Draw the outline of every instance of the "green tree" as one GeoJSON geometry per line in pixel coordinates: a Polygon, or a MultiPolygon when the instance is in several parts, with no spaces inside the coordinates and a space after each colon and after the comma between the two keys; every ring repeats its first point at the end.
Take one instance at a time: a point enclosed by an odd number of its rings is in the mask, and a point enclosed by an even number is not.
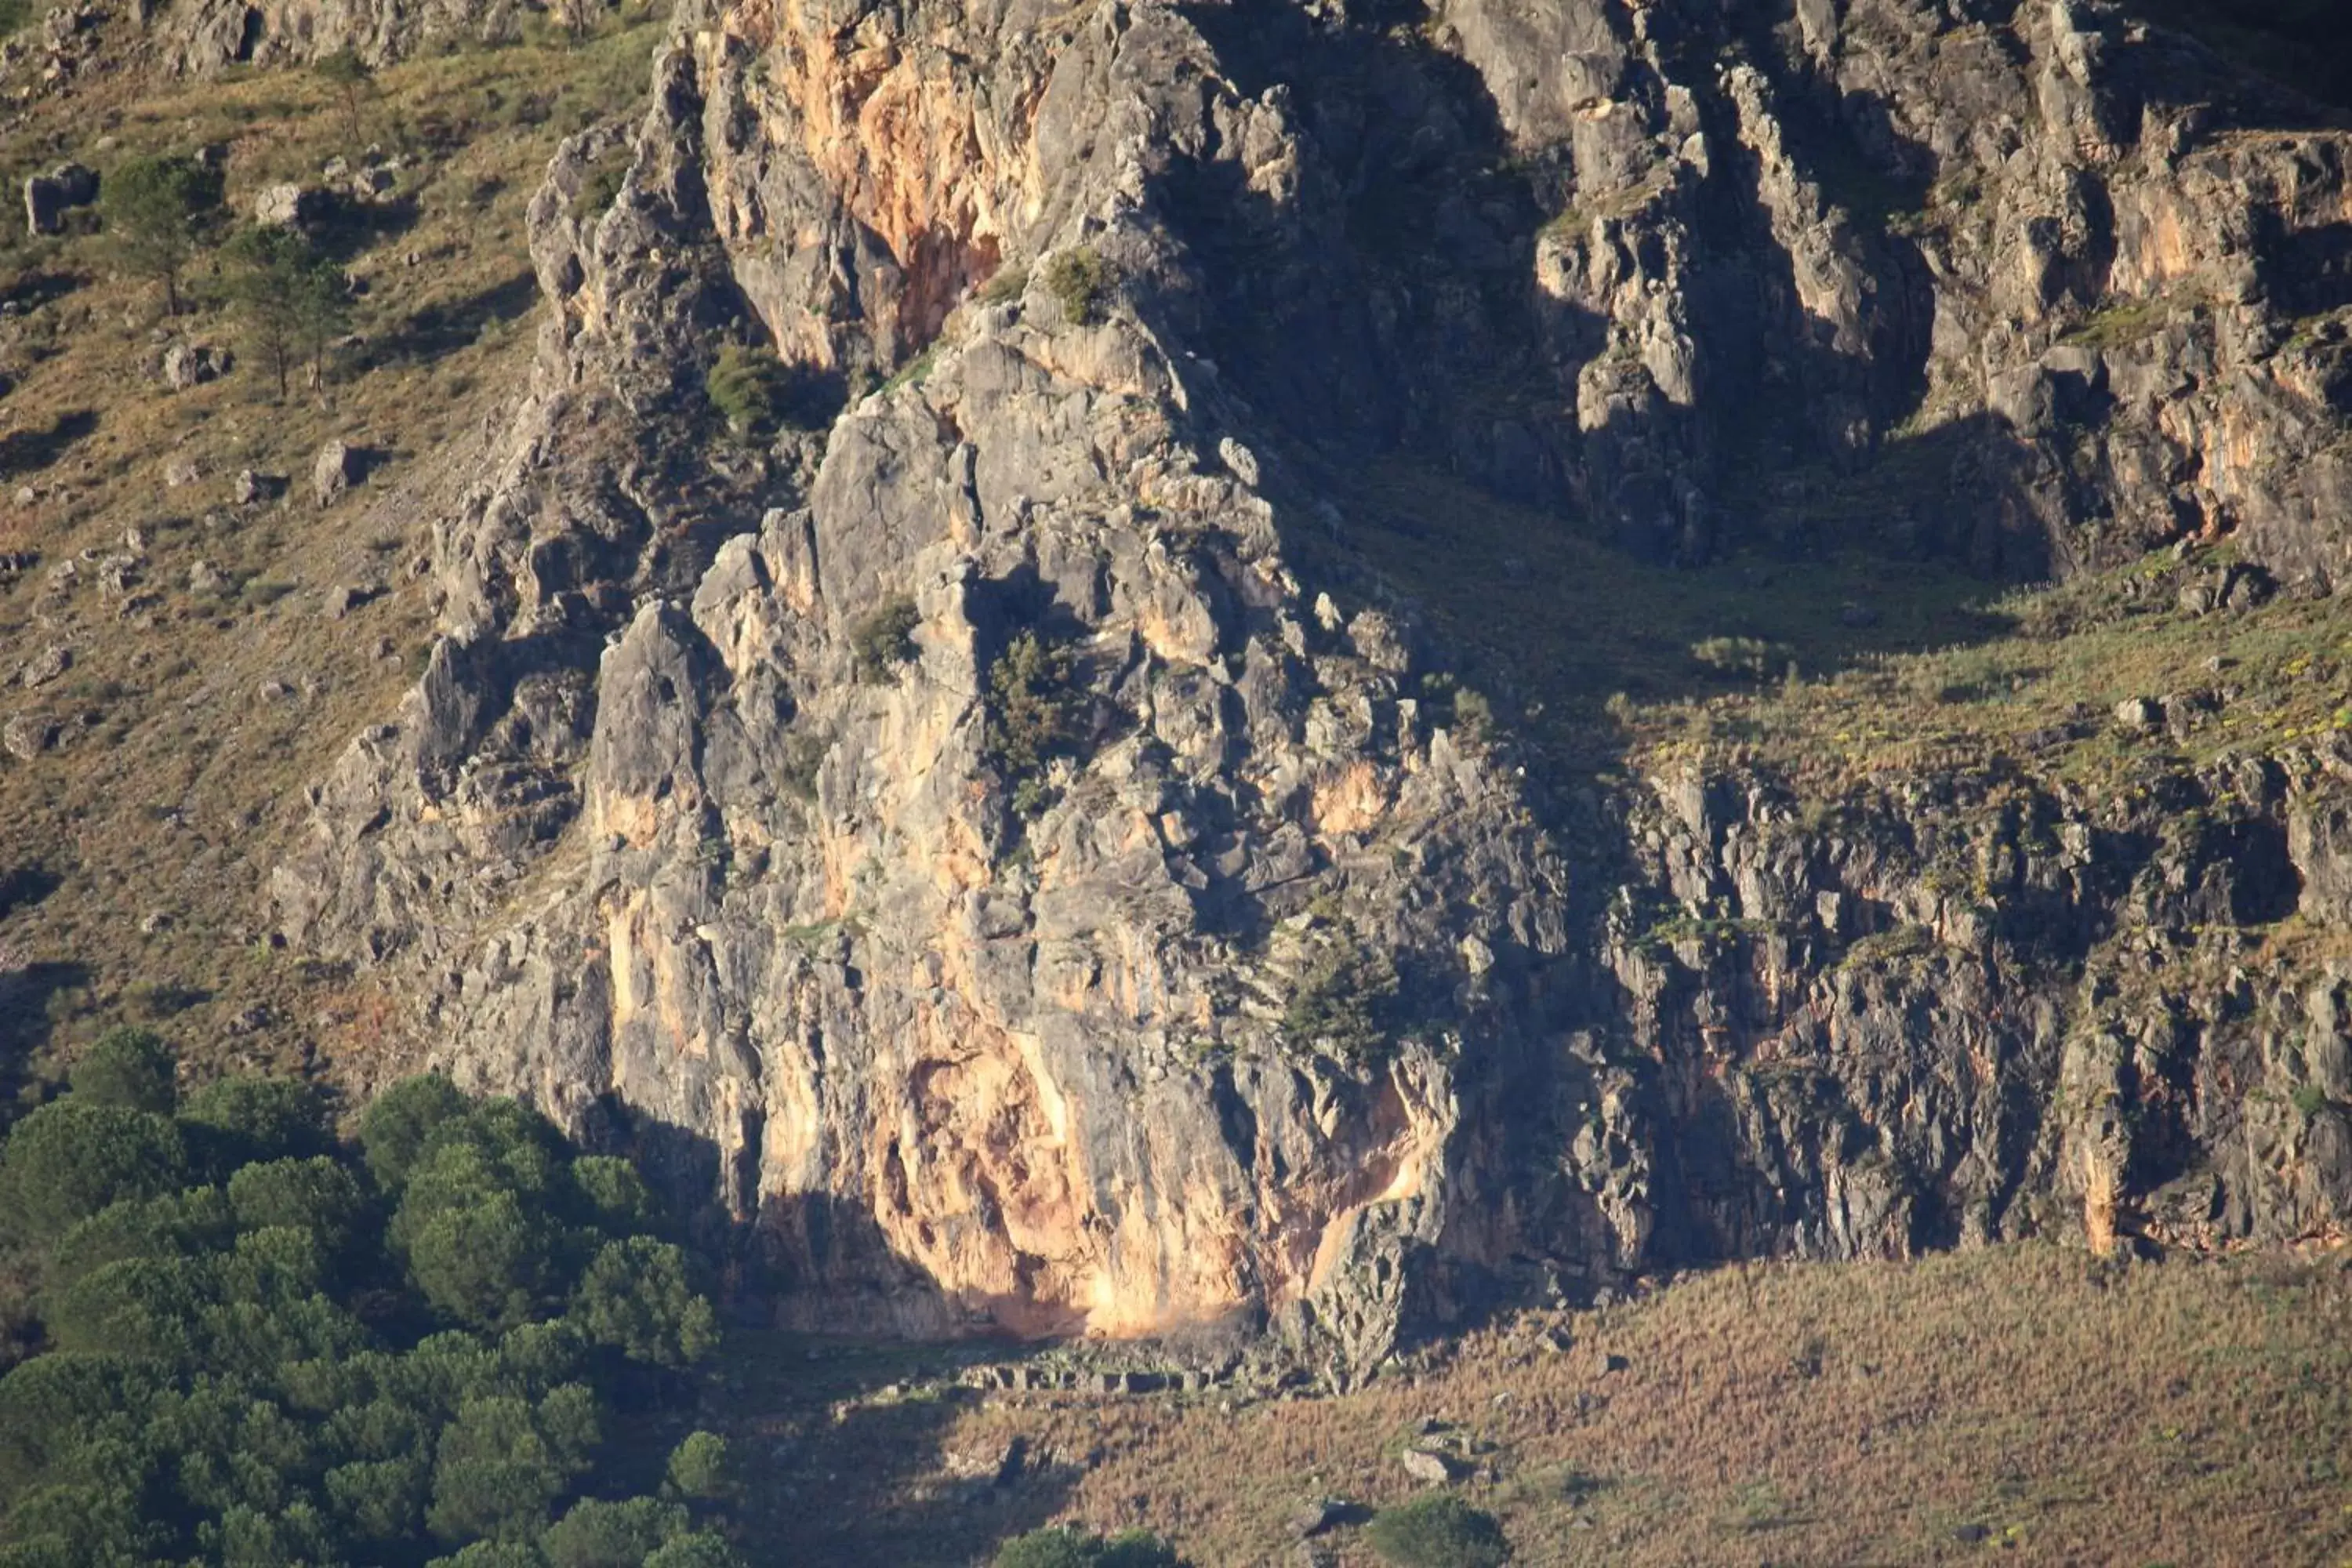
{"type": "Polygon", "coordinates": [[[655,1205],[642,1176],[627,1160],[613,1156],[583,1156],[572,1163],[572,1176],[591,1224],[611,1237],[625,1237],[651,1229],[655,1221],[655,1205]]]}
{"type": "Polygon", "coordinates": [[[647,1557],[666,1542],[687,1531],[690,1522],[685,1509],[646,1497],[614,1502],[587,1498],[574,1504],[541,1539],[540,1549],[551,1568],[641,1568],[647,1557]]]}
{"type": "Polygon", "coordinates": [[[352,147],[356,150],[365,142],[362,113],[362,106],[375,89],[373,69],[352,49],[347,47],[318,58],[311,68],[335,94],[345,114],[345,128],[352,147]]]}
{"type": "Polygon", "coordinates": [[[559,1235],[551,1220],[516,1193],[486,1182],[454,1194],[447,1202],[414,1209],[405,1202],[393,1222],[414,1283],[434,1307],[461,1322],[499,1329],[525,1321],[551,1294],[559,1235]]]}
{"type": "Polygon", "coordinates": [[[157,1197],[123,1199],[73,1225],[51,1246],[47,1277],[51,1289],[59,1291],[99,1267],[133,1258],[171,1258],[215,1250],[229,1244],[235,1227],[227,1199],[217,1188],[192,1188],[157,1197]]]}
{"type": "Polygon", "coordinates": [[[74,1096],[84,1102],[117,1106],[164,1115],[172,1114],[177,1104],[174,1058],[162,1037],[151,1031],[128,1026],[116,1027],[104,1034],[75,1065],[69,1077],[74,1096]]]}
{"type": "Polygon", "coordinates": [[[644,1560],[645,1568],[742,1568],[742,1560],[722,1535],[708,1530],[676,1536],[664,1543],[644,1560]]]}
{"type": "Polygon", "coordinates": [[[581,1384],[556,1390],[537,1405],[517,1396],[494,1396],[467,1400],[438,1441],[428,1525],[436,1535],[453,1542],[482,1537],[513,1539],[538,1534],[549,1508],[585,1467],[596,1436],[593,1394],[581,1384]]]}
{"type": "Polygon", "coordinates": [[[203,1258],[140,1258],[134,1257],[94,1269],[63,1291],[50,1306],[46,1322],[58,1348],[70,1352],[151,1358],[171,1365],[191,1362],[200,1348],[199,1331],[205,1310],[215,1300],[218,1283],[203,1258]]]}
{"type": "Polygon", "coordinates": [[[503,1540],[473,1542],[451,1556],[432,1560],[427,1568],[546,1568],[546,1561],[534,1542],[503,1540]]]}
{"type": "Polygon", "coordinates": [[[424,1152],[429,1138],[444,1124],[462,1117],[468,1108],[466,1098],[446,1077],[423,1075],[402,1080],[377,1097],[362,1115],[358,1135],[368,1168],[384,1191],[396,1192],[404,1185],[413,1166],[424,1152]]]}
{"type": "Polygon", "coordinates": [[[1109,1541],[1071,1526],[1057,1526],[1028,1532],[1003,1544],[992,1560],[992,1568],[1182,1568],[1181,1560],[1158,1537],[1143,1531],[1129,1531],[1109,1541]]]}
{"type": "Polygon", "coordinates": [[[736,1489],[729,1446],[723,1437],[703,1429],[689,1434],[674,1450],[667,1464],[665,1490],[673,1497],[717,1505],[732,1500],[736,1489]]]}
{"type": "Polygon", "coordinates": [[[1384,1562],[1404,1568],[1498,1568],[1508,1560],[1507,1545],[1496,1519],[1449,1493],[1433,1493],[1381,1510],[1367,1528],[1367,1538],[1384,1562]]]}
{"type": "Polygon", "coordinates": [[[328,1469],[323,1483],[329,1502],[344,1532],[357,1545],[383,1545],[412,1540],[420,1532],[429,1485],[429,1465],[422,1454],[409,1453],[396,1458],[358,1460],[328,1469]]]}
{"type": "Polygon", "coordinates": [[[590,1263],[576,1293],[572,1316],[590,1341],[614,1348],[633,1361],[679,1368],[701,1359],[718,1342],[716,1320],[709,1301],[691,1289],[684,1254],[677,1247],[642,1236],[605,1245],[590,1263]]]}
{"type": "Polygon", "coordinates": [[[0,1224],[19,1237],[37,1243],[54,1239],[76,1223],[122,1199],[163,1194],[179,1187],[187,1166],[187,1153],[179,1130],[166,1117],[118,1106],[79,1103],[70,1097],[35,1110],[13,1130],[0,1153],[0,1224]]]}
{"type": "Polygon", "coordinates": [[[190,1096],[179,1117],[202,1165],[225,1176],[247,1164],[320,1154],[330,1143],[317,1091],[299,1079],[280,1077],[236,1076],[215,1079],[190,1096]]]}
{"type": "Polygon", "coordinates": [[[163,1389],[163,1371],[144,1360],[130,1357],[52,1352],[19,1366],[0,1380],[0,1500],[17,1494],[112,1427],[144,1426],[144,1414],[163,1389]]]}
{"type": "Polygon", "coordinates": [[[236,1171],[227,1184],[227,1198],[238,1227],[247,1231],[284,1226],[297,1227],[311,1235],[328,1255],[340,1254],[353,1245],[367,1216],[368,1201],[356,1178],[343,1163],[331,1156],[315,1155],[309,1158],[287,1158],[248,1164],[236,1171]]]}
{"type": "Polygon", "coordinates": [[[230,293],[245,325],[251,348],[273,368],[280,399],[289,395],[290,372],[296,364],[308,364],[310,388],[315,392],[325,384],[328,348],[349,324],[348,287],[341,269],[317,253],[306,235],[277,225],[255,225],[240,230],[227,248],[236,266],[230,293]]]}
{"type": "Polygon", "coordinates": [[[100,195],[100,210],[115,255],[126,268],[163,285],[169,316],[180,314],[179,278],[216,217],[223,194],[222,174],[191,158],[159,156],[130,159],[104,179],[100,195]]]}

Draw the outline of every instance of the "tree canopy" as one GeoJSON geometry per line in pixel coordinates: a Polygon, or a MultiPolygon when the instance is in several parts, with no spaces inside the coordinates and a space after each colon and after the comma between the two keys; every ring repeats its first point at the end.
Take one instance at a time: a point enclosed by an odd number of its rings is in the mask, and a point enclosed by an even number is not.
{"type": "Polygon", "coordinates": [[[717,1342],[716,1318],[635,1167],[611,1156],[582,1157],[545,1119],[512,1100],[473,1101],[439,1079],[413,1079],[390,1090],[363,1116],[356,1145],[335,1138],[310,1088],[292,1079],[226,1078],[176,1097],[168,1048],[152,1035],[109,1035],[77,1065],[71,1093],[26,1115],[0,1144],[0,1199],[15,1269],[33,1276],[43,1349],[0,1378],[0,1568],[127,1562],[256,1565],[358,1563],[724,1568],[737,1562],[723,1506],[731,1493],[725,1442],[698,1432],[649,1468],[607,1446],[621,1405],[677,1396],[717,1342]]]}

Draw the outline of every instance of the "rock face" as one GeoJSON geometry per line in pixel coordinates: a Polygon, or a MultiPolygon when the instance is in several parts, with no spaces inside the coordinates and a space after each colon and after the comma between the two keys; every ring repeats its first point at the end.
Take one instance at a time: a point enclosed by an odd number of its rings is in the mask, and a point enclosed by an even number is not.
{"type": "Polygon", "coordinates": [[[2339,919],[2345,833],[2322,760],[2179,781],[2180,801],[2075,800],[2003,778],[1845,802],[1853,829],[1824,837],[1768,778],[1706,774],[1588,793],[1570,857],[1504,738],[1451,701],[1439,647],[1331,547],[1345,527],[1314,480],[1331,455],[1403,449],[1536,506],[1597,516],[1643,553],[1698,557],[1764,524],[1727,503],[1734,465],[1795,476],[1900,465],[1918,501],[1891,542],[2019,574],[2107,562],[2185,533],[2227,534],[2270,581],[2323,593],[2344,573],[2347,147],[2189,47],[2089,4],[1804,0],[1787,22],[1711,1],[1446,0],[1417,31],[1385,6],[782,3],[682,16],[642,126],[572,138],[532,207],[532,254],[550,308],[536,385],[483,481],[436,536],[442,630],[416,689],[314,790],[312,829],[274,883],[281,927],[301,944],[396,975],[438,1062],[606,1137],[662,1143],[761,1240],[788,1316],[923,1331],[1132,1332],[1265,1311],[1344,1375],[1496,1289],[1594,1289],[1643,1269],[1738,1254],[1871,1256],[2052,1228],[2196,1242],[2330,1230],[2352,1193],[2339,1066],[2352,983],[2333,970],[2252,976],[2214,936],[2209,980],[2153,1005],[2145,948],[2305,906],[2339,919]],[[891,376],[817,433],[730,448],[698,388],[724,341],[772,343],[818,396],[891,376]],[[601,160],[630,164],[609,209],[574,213],[601,160]]]}
{"type": "Polygon", "coordinates": [[[149,24],[159,37],[167,68],[179,74],[208,76],[236,65],[311,61],[348,48],[371,67],[386,64],[437,44],[496,42],[515,36],[520,8],[505,0],[193,0],[190,4],[157,9],[149,24]]]}

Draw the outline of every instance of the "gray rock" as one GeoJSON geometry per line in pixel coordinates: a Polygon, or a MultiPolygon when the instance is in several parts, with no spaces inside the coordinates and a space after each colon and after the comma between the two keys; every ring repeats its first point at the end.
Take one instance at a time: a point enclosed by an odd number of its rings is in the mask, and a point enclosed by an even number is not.
{"type": "Polygon", "coordinates": [[[26,228],[35,235],[54,235],[63,232],[63,216],[68,210],[90,205],[98,198],[100,180],[92,171],[79,163],[68,162],[57,166],[46,174],[28,176],[23,188],[26,228]]]}
{"type": "Polygon", "coordinates": [[[2117,723],[2127,730],[2138,732],[2149,732],[2164,728],[2167,721],[2166,706],[2160,699],[2137,697],[2126,700],[2116,706],[2114,715],[2117,723]]]}
{"type": "Polygon", "coordinates": [[[247,468],[239,472],[232,485],[232,500],[240,507],[262,504],[275,499],[285,491],[286,481],[283,477],[268,475],[247,468]]]}
{"type": "MultiPolygon", "coordinates": [[[[2294,341],[2309,216],[2342,203],[2351,162],[2336,132],[2242,137],[2172,110],[2260,93],[2084,5],[2025,7],[1990,37],[1925,0],[1805,1],[1791,37],[1808,68],[1759,70],[1733,8],[1447,0],[1463,73],[1397,71],[1378,105],[1298,106],[1335,84],[1305,72],[1251,95],[1188,7],[1100,7],[1044,51],[995,8],[908,0],[871,23],[925,41],[892,68],[961,126],[952,146],[853,144],[813,161],[751,59],[665,52],[641,121],[567,139],[530,208],[528,242],[549,318],[540,381],[419,558],[441,618],[412,692],[350,741],[271,884],[286,939],[415,996],[436,1063],[581,1121],[604,1095],[709,1147],[719,1190],[800,1285],[783,1316],[963,1334],[980,1300],[1016,1326],[1265,1318],[1318,1369],[1373,1369],[1444,1284],[1548,1258],[1600,1300],[1656,1262],[1698,1257],[1900,1258],[1930,1232],[1993,1242],[2079,1223],[2112,1237],[2105,1190],[2189,1153],[2211,1182],[2167,1232],[2214,1241],[2325,1234],[2352,1222],[2352,1158],[2273,1126],[2305,984],[2200,992],[2167,1020],[2082,1000],[2085,963],[2123,998],[2154,989],[2122,930],[2179,943],[2295,908],[2284,777],[2213,765],[2151,799],[1952,774],[1869,780],[1811,830],[1788,781],[1747,769],[1599,785],[1565,856],[1510,765],[1430,731],[1409,673],[1446,668],[1402,605],[1393,645],[1348,621],[1311,549],[1339,531],[1315,496],[1251,494],[1297,430],[1337,455],[1413,442],[1654,556],[1696,562],[1862,500],[1896,546],[2018,578],[2113,566],[2206,528],[2298,594],[2341,579],[2352,485],[2330,348],[2294,341]],[[847,376],[926,359],[844,416],[787,484],[747,463],[666,485],[645,458],[701,451],[709,432],[678,407],[716,321],[748,319],[847,376]],[[1500,153],[1484,124],[1558,163],[1581,210],[1542,232],[1440,196],[1402,267],[1365,266],[1318,194],[1385,176],[1374,142],[1298,132],[1374,115],[1411,126],[1416,190],[1471,190],[1500,153]],[[1178,157],[1253,192],[1252,268],[1291,292],[1281,372],[1200,372],[1204,310],[1237,285],[1163,226],[1142,171],[1178,157]],[[992,656],[1043,613],[1067,640],[1070,729],[1049,766],[1016,782],[989,752],[992,656]],[[1340,942],[1398,957],[1421,1034],[1366,1056],[1283,1023],[1340,942]],[[1088,243],[1143,307],[1084,331],[1009,303],[957,310],[963,279],[1088,243]],[[1730,935],[1669,944],[1574,916],[1565,889],[1597,864],[1625,881],[1629,909],[1726,912],[1730,935]],[[838,169],[954,169],[953,216],[906,233],[838,169]],[[1822,194],[1814,139],[1922,205],[1885,233],[1822,194]],[[919,623],[902,679],[874,689],[854,678],[856,632],[903,602],[919,623]],[[2239,302],[2209,311],[2106,292],[2110,279],[2208,278],[2239,302]],[[2138,1058],[2235,1086],[2143,1103],[2138,1058]],[[572,210],[609,158],[637,169],[588,236],[572,210]],[[1759,418],[1786,465],[1755,483],[1723,469],[1759,418]],[[1497,433],[1489,389],[1498,366],[1549,390],[1497,433]],[[1866,1154],[1817,1134],[1824,1096],[1877,1130],[1866,1154]],[[718,233],[701,192],[758,203],[756,241],[718,233]],[[1432,279],[1476,279],[1502,313],[1432,305],[1432,279]],[[584,868],[532,901],[513,895],[561,847],[584,868]],[[1897,431],[1925,376],[1945,418],[1925,439],[1897,431]],[[1515,1134],[1562,1128],[1537,1160],[1515,1134]],[[1494,957],[1471,995],[1462,955],[1494,957]]],[[[2315,817],[2297,854],[2324,868],[2330,829],[2315,817]]]]}
{"type": "Polygon", "coordinates": [[[256,222],[267,226],[304,227],[320,222],[329,215],[331,204],[326,192],[295,183],[281,183],[264,187],[254,198],[253,216],[256,222]]]}
{"type": "Polygon", "coordinates": [[[338,439],[329,441],[317,454],[311,468],[312,491],[318,505],[323,508],[331,506],[347,493],[359,478],[359,468],[355,455],[345,443],[338,439]]]}
{"type": "Polygon", "coordinates": [[[0,749],[21,761],[32,761],[59,744],[61,736],[59,723],[40,714],[19,713],[0,725],[0,749]]]}
{"type": "Polygon", "coordinates": [[[69,647],[53,645],[44,649],[25,663],[18,672],[18,683],[28,689],[38,688],[60,678],[70,668],[73,662],[73,653],[69,647]]]}
{"type": "Polygon", "coordinates": [[[1412,1479],[1427,1485],[1450,1485],[1467,1473],[1468,1467],[1452,1457],[1423,1447],[1408,1447],[1399,1457],[1400,1465],[1412,1479]]]}
{"type": "Polygon", "coordinates": [[[163,479],[167,489],[182,489],[198,482],[202,477],[201,468],[194,457],[184,454],[179,454],[168,458],[163,467],[163,479]]]}
{"type": "Polygon", "coordinates": [[[177,342],[166,349],[161,363],[163,379],[170,391],[181,392],[217,379],[232,367],[233,357],[227,350],[203,344],[177,342]]]}
{"type": "Polygon", "coordinates": [[[230,586],[230,581],[217,567],[208,561],[200,559],[190,566],[187,575],[187,585],[190,593],[200,595],[216,595],[225,591],[230,586]]]}

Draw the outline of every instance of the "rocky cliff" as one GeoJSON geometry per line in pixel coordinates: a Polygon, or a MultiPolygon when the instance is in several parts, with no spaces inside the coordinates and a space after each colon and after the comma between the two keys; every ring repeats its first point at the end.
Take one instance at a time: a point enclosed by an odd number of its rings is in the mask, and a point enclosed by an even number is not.
{"type": "Polygon", "coordinates": [[[2326,745],[2175,771],[2112,796],[1995,760],[1814,795],[1765,768],[1653,766],[1567,777],[1460,680],[1412,591],[1356,560],[1345,479],[1373,459],[1442,469],[1643,560],[1816,549],[1844,487],[1903,480],[1867,543],[2017,577],[2095,571],[2179,539],[2222,545],[2261,591],[2323,597],[2345,574],[2352,136],[2182,40],[2094,3],[1511,0],[1225,5],[753,0],[680,16],[643,123],[575,137],[532,207],[533,258],[548,309],[536,378],[494,465],[436,537],[442,631],[418,687],[314,789],[312,826],[273,883],[279,925],[309,950],[378,968],[438,1063],[613,1137],[665,1138],[761,1242],[789,1316],[908,1330],[1133,1333],[1267,1311],[1344,1370],[1501,1289],[1591,1290],[1657,1268],[1758,1252],[1855,1257],[2057,1229],[2189,1246],[2330,1232],[2349,1202],[2345,758],[2326,745]],[[704,378],[726,344],[772,346],[792,369],[796,429],[751,442],[721,430],[704,378]]]}

